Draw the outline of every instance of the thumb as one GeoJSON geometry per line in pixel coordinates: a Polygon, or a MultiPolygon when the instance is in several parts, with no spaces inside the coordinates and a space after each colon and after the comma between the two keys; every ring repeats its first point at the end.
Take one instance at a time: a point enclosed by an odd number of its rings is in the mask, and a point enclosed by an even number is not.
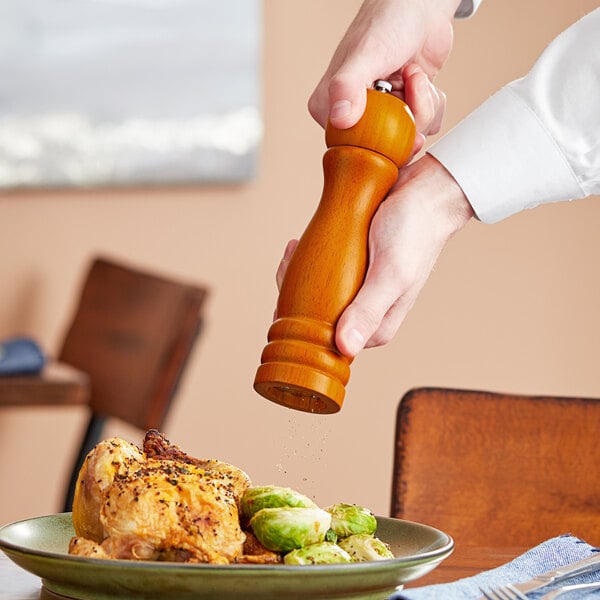
{"type": "Polygon", "coordinates": [[[366,89],[371,86],[372,82],[369,77],[356,72],[351,65],[345,64],[343,70],[336,70],[333,75],[326,73],[310,97],[308,103],[308,108],[312,117],[325,129],[329,119],[332,126],[342,130],[354,126],[363,114],[366,106],[366,89]]]}
{"type": "Polygon", "coordinates": [[[329,120],[332,126],[339,129],[346,129],[355,125],[362,116],[365,110],[367,97],[366,90],[372,83],[367,76],[350,71],[340,71],[330,80],[328,89],[329,109],[329,120]]]}
{"type": "Polygon", "coordinates": [[[374,262],[369,269],[363,285],[354,299],[341,315],[336,326],[336,344],[340,352],[346,356],[355,357],[365,346],[369,340],[379,329],[385,316],[397,300],[399,292],[393,284],[395,278],[384,275],[385,267],[379,270],[374,262]]]}

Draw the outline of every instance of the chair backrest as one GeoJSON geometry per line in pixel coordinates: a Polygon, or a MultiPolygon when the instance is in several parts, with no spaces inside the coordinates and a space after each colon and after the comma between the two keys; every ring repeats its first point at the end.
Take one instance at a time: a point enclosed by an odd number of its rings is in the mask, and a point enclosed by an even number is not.
{"type": "Polygon", "coordinates": [[[100,257],[93,261],[86,277],[74,315],[63,342],[58,359],[87,373],[90,381],[90,400],[91,417],[74,467],[64,510],[69,510],[77,474],[86,454],[101,438],[102,427],[106,418],[117,418],[142,430],[160,428],[172,402],[177,386],[201,326],[203,316],[201,310],[208,291],[205,287],[191,285],[140,270],[100,257]]]}
{"type": "Polygon", "coordinates": [[[569,533],[583,538],[591,544],[600,544],[600,400],[588,398],[546,397],[434,388],[422,388],[409,391],[400,401],[397,414],[391,516],[425,523],[439,528],[454,537],[457,546],[481,546],[528,547],[554,536],[569,533]]]}

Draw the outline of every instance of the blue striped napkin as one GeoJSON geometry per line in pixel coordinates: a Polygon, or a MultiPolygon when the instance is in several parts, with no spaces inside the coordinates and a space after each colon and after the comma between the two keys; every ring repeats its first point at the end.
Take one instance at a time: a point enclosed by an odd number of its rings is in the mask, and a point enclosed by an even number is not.
{"type": "MultiPolygon", "coordinates": [[[[392,595],[389,600],[478,600],[482,596],[480,588],[488,589],[488,587],[526,581],[537,575],[588,557],[600,550],[571,535],[563,535],[546,541],[528,551],[505,565],[454,582],[407,589],[392,595]]],[[[565,600],[600,600],[600,591],[579,590],[571,592],[565,596],[565,600]]],[[[600,570],[568,580],[568,584],[600,582],[600,570]]],[[[547,592],[566,583],[549,586],[527,595],[532,600],[539,599],[547,592]]]]}

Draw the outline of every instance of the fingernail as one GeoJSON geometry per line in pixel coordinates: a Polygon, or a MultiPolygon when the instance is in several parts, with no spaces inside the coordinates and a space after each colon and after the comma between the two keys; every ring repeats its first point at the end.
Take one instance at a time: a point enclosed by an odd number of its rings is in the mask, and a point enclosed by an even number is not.
{"type": "Polygon", "coordinates": [[[359,331],[355,329],[351,329],[348,333],[348,348],[352,353],[354,355],[358,354],[363,348],[365,343],[365,340],[363,336],[359,331]]]}
{"type": "Polygon", "coordinates": [[[341,100],[334,103],[331,108],[330,113],[330,120],[334,120],[341,119],[345,118],[351,115],[352,105],[350,101],[346,100],[341,100]]]}

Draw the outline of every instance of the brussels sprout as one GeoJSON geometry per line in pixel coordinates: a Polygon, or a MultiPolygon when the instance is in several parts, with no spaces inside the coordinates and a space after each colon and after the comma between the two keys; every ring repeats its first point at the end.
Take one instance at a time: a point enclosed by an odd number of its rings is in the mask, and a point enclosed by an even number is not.
{"type": "Polygon", "coordinates": [[[293,565],[326,564],[353,562],[350,554],[334,543],[326,541],[305,546],[291,551],[284,556],[284,564],[293,565]]]}
{"type": "Polygon", "coordinates": [[[290,488],[270,485],[270,486],[251,487],[245,491],[241,499],[240,504],[242,518],[249,521],[258,511],[264,508],[289,506],[294,507],[317,508],[317,505],[307,497],[290,488]]]}
{"type": "Polygon", "coordinates": [[[325,535],[325,541],[330,542],[337,543],[338,539],[338,537],[334,530],[330,528],[331,529],[328,529],[325,535]]]}
{"type": "Polygon", "coordinates": [[[391,559],[395,558],[389,546],[377,538],[372,535],[364,534],[354,534],[338,541],[338,545],[349,554],[354,562],[372,561],[379,560],[391,559]]]}
{"type": "Polygon", "coordinates": [[[285,552],[311,544],[322,542],[330,526],[331,516],[328,512],[318,508],[292,507],[268,507],[260,510],[252,518],[249,524],[254,534],[266,549],[277,552],[285,552]]]}
{"type": "Polygon", "coordinates": [[[352,504],[339,503],[324,509],[332,515],[331,527],[335,532],[339,538],[341,538],[356,534],[372,534],[376,531],[377,525],[376,519],[372,512],[366,508],[352,504]]]}

